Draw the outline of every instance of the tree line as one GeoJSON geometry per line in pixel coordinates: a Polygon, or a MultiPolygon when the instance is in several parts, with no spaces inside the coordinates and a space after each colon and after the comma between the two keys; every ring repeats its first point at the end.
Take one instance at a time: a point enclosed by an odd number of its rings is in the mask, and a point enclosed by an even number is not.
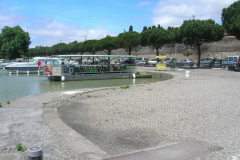
{"type": "Polygon", "coordinates": [[[156,56],[159,56],[159,50],[165,45],[172,45],[176,43],[183,43],[197,48],[198,60],[198,65],[200,65],[201,53],[201,44],[219,41],[224,37],[225,32],[230,35],[236,36],[237,39],[240,40],[240,0],[230,5],[229,7],[222,10],[222,25],[217,24],[214,20],[210,19],[206,20],[199,20],[195,19],[185,20],[180,27],[169,27],[165,29],[159,25],[150,27],[144,26],[142,32],[140,33],[133,31],[133,26],[130,26],[128,31],[121,33],[115,37],[109,35],[99,40],[88,40],[81,42],[74,41],[67,44],[61,42],[50,47],[38,46],[29,49],[29,45],[31,44],[29,33],[22,30],[20,26],[16,26],[12,28],[8,27],[4,27],[0,35],[0,57],[4,58],[7,57],[10,59],[18,58],[22,55],[27,57],[56,55],[65,54],[82,54],[86,53],[94,55],[97,51],[102,51],[111,56],[113,50],[121,48],[129,55],[131,55],[132,51],[138,51],[141,46],[148,46],[153,47],[156,51],[156,56]]]}

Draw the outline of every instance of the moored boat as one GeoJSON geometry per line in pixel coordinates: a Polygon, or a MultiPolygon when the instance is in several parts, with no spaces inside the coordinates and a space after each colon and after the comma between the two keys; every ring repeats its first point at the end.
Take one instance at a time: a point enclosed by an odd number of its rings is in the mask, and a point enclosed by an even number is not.
{"type": "MultiPolygon", "coordinates": [[[[136,65],[132,64],[110,64],[110,60],[109,63],[97,63],[99,64],[94,63],[89,65],[86,64],[70,65],[52,66],[50,70],[52,71],[49,75],[48,73],[48,79],[54,81],[69,81],[99,79],[110,79],[129,78],[133,78],[136,71],[136,65]]],[[[83,57],[86,58],[86,57],[91,58],[95,57],[100,58],[137,58],[137,56],[116,55],[59,55],[59,57],[64,58],[74,57],[78,57],[82,59],[83,57]]]]}
{"type": "Polygon", "coordinates": [[[5,68],[9,73],[30,74],[36,74],[44,71],[44,67],[47,66],[60,66],[63,61],[62,59],[54,57],[35,57],[29,62],[11,63],[5,66],[5,68]]]}

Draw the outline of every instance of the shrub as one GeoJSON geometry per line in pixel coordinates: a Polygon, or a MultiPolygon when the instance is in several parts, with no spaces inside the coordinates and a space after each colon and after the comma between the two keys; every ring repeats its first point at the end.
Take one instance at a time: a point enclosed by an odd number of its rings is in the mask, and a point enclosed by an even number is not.
{"type": "Polygon", "coordinates": [[[17,151],[21,151],[24,152],[25,150],[22,146],[21,144],[17,144],[16,149],[17,147],[17,151]]]}

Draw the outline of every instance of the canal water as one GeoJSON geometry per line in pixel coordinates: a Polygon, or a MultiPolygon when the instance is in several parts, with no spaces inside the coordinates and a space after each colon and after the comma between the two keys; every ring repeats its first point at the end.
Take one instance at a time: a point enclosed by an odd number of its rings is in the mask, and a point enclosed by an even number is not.
{"type": "Polygon", "coordinates": [[[69,90],[77,89],[92,88],[106,87],[117,86],[131,85],[138,84],[143,84],[156,82],[161,80],[160,79],[154,78],[140,78],[133,80],[135,79],[119,79],[99,80],[95,80],[75,81],[59,82],[53,81],[49,81],[46,77],[35,75],[17,74],[19,75],[13,74],[9,75],[7,71],[2,69],[0,69],[0,102],[3,101],[7,101],[15,98],[22,97],[30,95],[38,94],[48,92],[58,91],[69,90]]]}

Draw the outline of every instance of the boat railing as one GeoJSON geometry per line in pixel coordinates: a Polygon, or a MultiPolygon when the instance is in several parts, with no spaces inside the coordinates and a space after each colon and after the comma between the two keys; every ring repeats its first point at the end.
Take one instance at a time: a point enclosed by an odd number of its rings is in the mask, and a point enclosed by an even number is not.
{"type": "Polygon", "coordinates": [[[70,65],[52,66],[51,69],[52,73],[50,74],[53,76],[67,76],[72,75],[91,74],[98,74],[117,73],[132,73],[136,70],[136,66],[126,65],[106,64],[108,65],[80,65],[76,66],[74,65],[70,65]]]}

